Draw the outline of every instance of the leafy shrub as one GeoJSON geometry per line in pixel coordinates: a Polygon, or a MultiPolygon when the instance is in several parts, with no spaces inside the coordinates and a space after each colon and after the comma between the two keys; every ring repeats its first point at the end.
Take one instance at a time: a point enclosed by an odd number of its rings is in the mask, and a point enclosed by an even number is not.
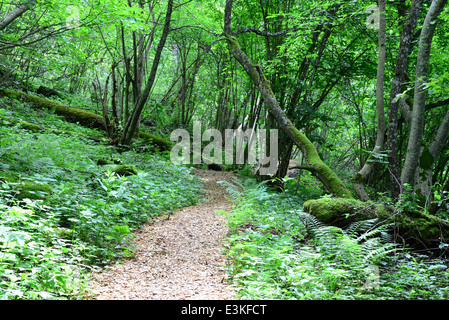
{"type": "Polygon", "coordinates": [[[387,225],[379,225],[374,219],[355,223],[344,229],[325,225],[299,209],[303,201],[286,193],[282,194],[271,191],[264,185],[244,181],[236,184],[223,183],[234,197],[236,205],[232,212],[227,213],[231,233],[226,241],[226,252],[230,260],[226,269],[230,277],[237,287],[240,296],[244,299],[447,299],[449,295],[447,275],[449,270],[443,263],[436,261],[426,263],[423,257],[419,257],[397,247],[393,242],[387,225]]]}
{"type": "Polygon", "coordinates": [[[83,250],[83,245],[79,242],[61,238],[60,234],[65,231],[57,225],[55,218],[50,211],[39,202],[28,201],[26,207],[9,206],[2,203],[0,210],[0,299],[59,299],[68,298],[83,293],[86,289],[86,282],[82,270],[84,266],[84,260],[79,253],[83,250]]]}
{"type": "Polygon", "coordinates": [[[18,200],[12,191],[12,183],[0,181],[0,297],[4,299],[70,299],[82,296],[86,291],[87,274],[97,265],[103,265],[113,260],[132,256],[132,234],[141,224],[166,211],[171,211],[178,207],[192,205],[198,201],[199,181],[190,174],[190,169],[172,164],[161,155],[129,151],[118,154],[111,148],[83,139],[45,133],[29,133],[18,126],[5,128],[0,126],[0,171],[7,171],[21,176],[21,179],[36,181],[50,185],[54,193],[44,201],[18,200]],[[97,158],[118,158],[123,163],[135,165],[138,170],[136,175],[123,177],[96,165],[97,158]]]}

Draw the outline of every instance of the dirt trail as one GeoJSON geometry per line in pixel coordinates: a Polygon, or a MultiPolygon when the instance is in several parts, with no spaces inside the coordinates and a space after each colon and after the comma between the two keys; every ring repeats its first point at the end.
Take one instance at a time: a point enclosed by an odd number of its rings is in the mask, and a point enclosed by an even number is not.
{"type": "Polygon", "coordinates": [[[205,182],[203,187],[204,195],[209,201],[198,205],[179,209],[168,219],[164,216],[158,217],[153,223],[144,225],[135,235],[134,242],[137,246],[134,258],[127,260],[123,264],[114,266],[102,272],[93,275],[93,280],[90,287],[99,294],[94,297],[99,300],[124,299],[182,300],[187,299],[210,300],[226,300],[235,298],[235,293],[226,282],[226,276],[224,271],[219,268],[225,265],[226,259],[222,252],[222,241],[228,231],[224,216],[215,210],[229,210],[232,204],[226,199],[230,196],[223,187],[216,183],[221,180],[230,180],[234,174],[226,172],[209,171],[196,169],[195,173],[205,182]]]}

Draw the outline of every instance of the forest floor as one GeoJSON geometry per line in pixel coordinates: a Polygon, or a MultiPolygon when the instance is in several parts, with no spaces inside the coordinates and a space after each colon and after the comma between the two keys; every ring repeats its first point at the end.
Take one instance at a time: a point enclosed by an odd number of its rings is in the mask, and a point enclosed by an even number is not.
{"type": "Polygon", "coordinates": [[[223,180],[229,181],[235,174],[222,171],[212,171],[196,169],[194,173],[198,175],[204,182],[203,187],[203,196],[206,200],[197,205],[178,209],[171,216],[163,215],[139,229],[134,235],[133,243],[137,246],[134,251],[135,257],[124,260],[123,264],[115,264],[98,273],[93,274],[90,286],[96,294],[94,298],[100,300],[112,300],[116,299],[127,300],[182,300],[186,299],[207,300],[221,300],[234,299],[236,294],[226,279],[226,273],[222,268],[226,263],[226,257],[223,251],[223,239],[229,231],[227,225],[225,216],[216,210],[230,211],[232,204],[228,199],[229,195],[225,189],[216,182],[223,180]]]}

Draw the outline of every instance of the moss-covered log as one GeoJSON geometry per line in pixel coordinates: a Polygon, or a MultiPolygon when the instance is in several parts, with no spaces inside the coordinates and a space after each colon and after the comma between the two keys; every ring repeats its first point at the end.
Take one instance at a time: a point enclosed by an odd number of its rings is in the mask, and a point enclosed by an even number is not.
{"type": "Polygon", "coordinates": [[[105,130],[104,122],[102,116],[83,110],[75,108],[69,106],[65,106],[55,102],[46,99],[31,95],[11,90],[4,89],[0,89],[0,96],[7,96],[7,97],[31,103],[33,107],[40,108],[44,108],[50,110],[55,110],[55,114],[63,116],[68,122],[78,123],[83,126],[105,130]]]}
{"type": "Polygon", "coordinates": [[[49,128],[44,127],[36,124],[8,117],[0,115],[0,125],[7,126],[14,126],[18,124],[23,128],[30,131],[35,132],[50,132],[56,134],[65,134],[85,138],[99,142],[106,142],[106,139],[104,139],[97,137],[86,135],[81,133],[64,130],[60,130],[49,128]]]}
{"type": "Polygon", "coordinates": [[[139,137],[144,143],[149,144],[160,149],[162,151],[166,151],[171,149],[173,145],[173,143],[167,140],[157,136],[141,131],[139,133],[139,137]]]}
{"type": "Polygon", "coordinates": [[[344,227],[353,222],[362,220],[371,219],[378,216],[380,211],[386,210],[383,207],[353,199],[331,198],[326,197],[318,199],[306,201],[303,206],[304,211],[313,215],[323,223],[340,227],[344,227]]]}
{"type": "MultiPolygon", "coordinates": [[[[58,103],[31,95],[11,90],[4,89],[0,89],[0,97],[5,96],[15,99],[31,103],[33,107],[40,108],[44,108],[50,110],[55,110],[55,114],[63,116],[67,121],[91,128],[95,128],[106,132],[106,128],[103,117],[94,113],[80,109],[62,105],[58,103]]],[[[156,147],[163,151],[170,150],[172,143],[162,138],[144,132],[140,132],[139,137],[145,143],[156,147]]]]}
{"type": "Polygon", "coordinates": [[[344,228],[353,222],[376,218],[381,221],[394,223],[396,235],[412,246],[423,248],[437,247],[440,242],[446,242],[449,238],[449,222],[432,215],[420,211],[406,212],[399,212],[393,208],[378,204],[351,199],[333,198],[321,198],[314,200],[309,200],[304,203],[303,208],[304,212],[310,213],[323,223],[344,228]]]}
{"type": "Polygon", "coordinates": [[[242,50],[236,37],[226,32],[224,34],[228,43],[228,48],[234,57],[243,67],[254,83],[258,88],[265,103],[276,120],[281,129],[301,151],[307,163],[304,168],[308,170],[322,182],[329,191],[339,197],[346,198],[353,198],[351,193],[345,186],[335,172],[322,161],[315,147],[308,137],[297,129],[281,108],[277,100],[269,82],[266,78],[260,66],[254,64],[242,50]]]}

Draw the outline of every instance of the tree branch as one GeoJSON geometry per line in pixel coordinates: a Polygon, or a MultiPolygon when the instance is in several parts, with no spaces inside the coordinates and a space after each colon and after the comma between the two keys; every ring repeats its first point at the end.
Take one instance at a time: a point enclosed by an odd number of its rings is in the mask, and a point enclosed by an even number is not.
{"type": "Polygon", "coordinates": [[[248,28],[244,28],[231,32],[232,35],[237,35],[243,33],[252,32],[258,35],[264,36],[268,36],[273,37],[285,35],[293,31],[298,31],[298,29],[296,28],[292,28],[276,32],[270,32],[262,30],[259,30],[258,28],[246,27],[248,28]]]}
{"type": "Polygon", "coordinates": [[[0,24],[0,30],[2,30],[6,28],[7,26],[24,13],[30,9],[31,8],[27,5],[29,4],[23,4],[21,5],[20,5],[16,8],[4,18],[4,19],[0,24]]]}
{"type": "Polygon", "coordinates": [[[449,105],[449,98],[444,100],[439,101],[429,104],[426,105],[425,108],[426,111],[442,106],[449,105]]]}

